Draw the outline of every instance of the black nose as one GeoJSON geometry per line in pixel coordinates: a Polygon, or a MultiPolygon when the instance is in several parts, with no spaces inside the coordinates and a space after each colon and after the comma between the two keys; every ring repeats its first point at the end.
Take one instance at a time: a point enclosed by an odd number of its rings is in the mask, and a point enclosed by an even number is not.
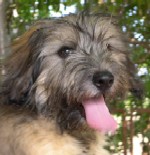
{"type": "Polygon", "coordinates": [[[93,80],[94,85],[99,89],[102,91],[106,91],[107,90],[112,86],[114,81],[114,77],[110,72],[106,71],[100,71],[102,72],[98,72],[94,73],[93,80]]]}

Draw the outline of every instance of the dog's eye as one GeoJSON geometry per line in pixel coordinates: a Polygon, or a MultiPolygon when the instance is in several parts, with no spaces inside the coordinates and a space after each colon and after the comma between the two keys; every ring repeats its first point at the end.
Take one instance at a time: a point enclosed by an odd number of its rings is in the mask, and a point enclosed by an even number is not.
{"type": "Polygon", "coordinates": [[[74,48],[68,47],[63,47],[58,50],[58,55],[62,58],[66,58],[71,54],[72,54],[74,50],[72,49],[74,48]]]}
{"type": "Polygon", "coordinates": [[[112,46],[108,43],[107,42],[106,47],[108,50],[112,50],[112,46]]]}

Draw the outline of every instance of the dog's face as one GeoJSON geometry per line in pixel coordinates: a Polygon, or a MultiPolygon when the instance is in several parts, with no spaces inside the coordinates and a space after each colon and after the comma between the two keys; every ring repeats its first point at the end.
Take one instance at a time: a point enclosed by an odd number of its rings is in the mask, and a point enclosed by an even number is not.
{"type": "Polygon", "coordinates": [[[48,20],[39,22],[13,44],[13,54],[8,63],[8,77],[5,83],[7,86],[5,92],[7,94],[6,98],[9,98],[9,102],[22,105],[34,105],[36,109],[40,112],[46,113],[46,115],[53,115],[53,113],[58,114],[60,109],[73,105],[79,105],[84,100],[92,98],[97,98],[102,95],[109,100],[119,96],[124,96],[131,89],[140,89],[135,79],[135,68],[129,57],[129,54],[125,37],[124,36],[116,25],[114,20],[110,17],[106,17],[101,15],[87,15],[79,14],[58,19],[48,20]],[[9,80],[9,86],[6,84],[9,80]]]}
{"type": "Polygon", "coordinates": [[[83,18],[75,17],[74,16],[69,18],[65,18],[59,21],[53,23],[52,27],[46,29],[47,36],[43,44],[43,47],[38,57],[42,59],[40,67],[41,67],[41,71],[37,78],[36,82],[37,86],[36,93],[36,97],[37,101],[49,98],[42,97],[41,90],[43,88],[48,91],[43,92],[43,96],[49,96],[54,92],[57,97],[62,96],[66,99],[68,104],[81,102],[83,99],[90,98],[98,97],[99,95],[104,94],[106,98],[112,98],[118,96],[124,96],[129,89],[130,89],[131,83],[133,79],[132,74],[134,75],[135,69],[129,58],[129,54],[127,49],[127,45],[124,37],[117,26],[113,22],[111,18],[103,17],[99,18],[96,16],[88,16],[83,18]],[[43,83],[42,88],[41,87],[41,82],[43,83]]]}

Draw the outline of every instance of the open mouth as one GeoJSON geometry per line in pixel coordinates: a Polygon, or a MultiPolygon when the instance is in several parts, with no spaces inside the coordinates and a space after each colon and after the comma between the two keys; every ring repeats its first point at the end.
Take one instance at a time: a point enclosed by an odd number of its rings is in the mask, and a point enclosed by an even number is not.
{"type": "Polygon", "coordinates": [[[113,117],[110,113],[106,105],[103,95],[102,94],[99,98],[89,99],[84,100],[82,103],[82,105],[84,109],[84,113],[82,112],[84,117],[86,118],[87,123],[89,126],[90,127],[98,131],[105,133],[110,132],[114,133],[117,127],[117,124],[113,117]]]}

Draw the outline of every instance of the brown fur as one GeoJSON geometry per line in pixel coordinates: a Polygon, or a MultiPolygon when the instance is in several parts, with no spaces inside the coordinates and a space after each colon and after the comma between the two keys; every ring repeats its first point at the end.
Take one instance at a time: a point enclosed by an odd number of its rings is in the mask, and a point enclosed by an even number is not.
{"type": "Polygon", "coordinates": [[[1,104],[0,113],[0,155],[62,155],[107,155],[108,153],[103,149],[104,143],[104,137],[89,127],[86,123],[83,109],[81,103],[83,99],[95,98],[103,94],[108,102],[113,98],[124,97],[129,90],[140,90],[136,84],[135,75],[135,68],[129,57],[126,40],[124,36],[115,23],[115,20],[110,17],[99,14],[86,15],[84,14],[74,15],[58,19],[46,20],[38,22],[23,35],[13,43],[12,50],[12,54],[8,59],[6,66],[6,76],[2,85],[2,89],[0,95],[1,104]],[[110,71],[114,77],[114,82],[111,88],[104,92],[96,88],[92,81],[93,74],[99,71],[110,71]],[[67,50],[69,54],[65,53],[61,53],[67,50]]]}
{"type": "Polygon", "coordinates": [[[79,141],[75,138],[71,136],[66,132],[65,131],[62,135],[60,132],[57,128],[55,124],[56,123],[51,121],[51,122],[47,119],[43,117],[38,116],[30,112],[24,111],[26,110],[21,110],[16,112],[13,107],[5,107],[5,106],[0,108],[0,129],[1,133],[0,134],[0,155],[55,155],[93,155],[93,154],[97,155],[102,154],[102,152],[105,155],[109,154],[104,150],[103,151],[104,140],[103,136],[99,133],[95,133],[96,136],[97,134],[97,140],[93,142],[90,146],[86,146],[79,141]]]}

